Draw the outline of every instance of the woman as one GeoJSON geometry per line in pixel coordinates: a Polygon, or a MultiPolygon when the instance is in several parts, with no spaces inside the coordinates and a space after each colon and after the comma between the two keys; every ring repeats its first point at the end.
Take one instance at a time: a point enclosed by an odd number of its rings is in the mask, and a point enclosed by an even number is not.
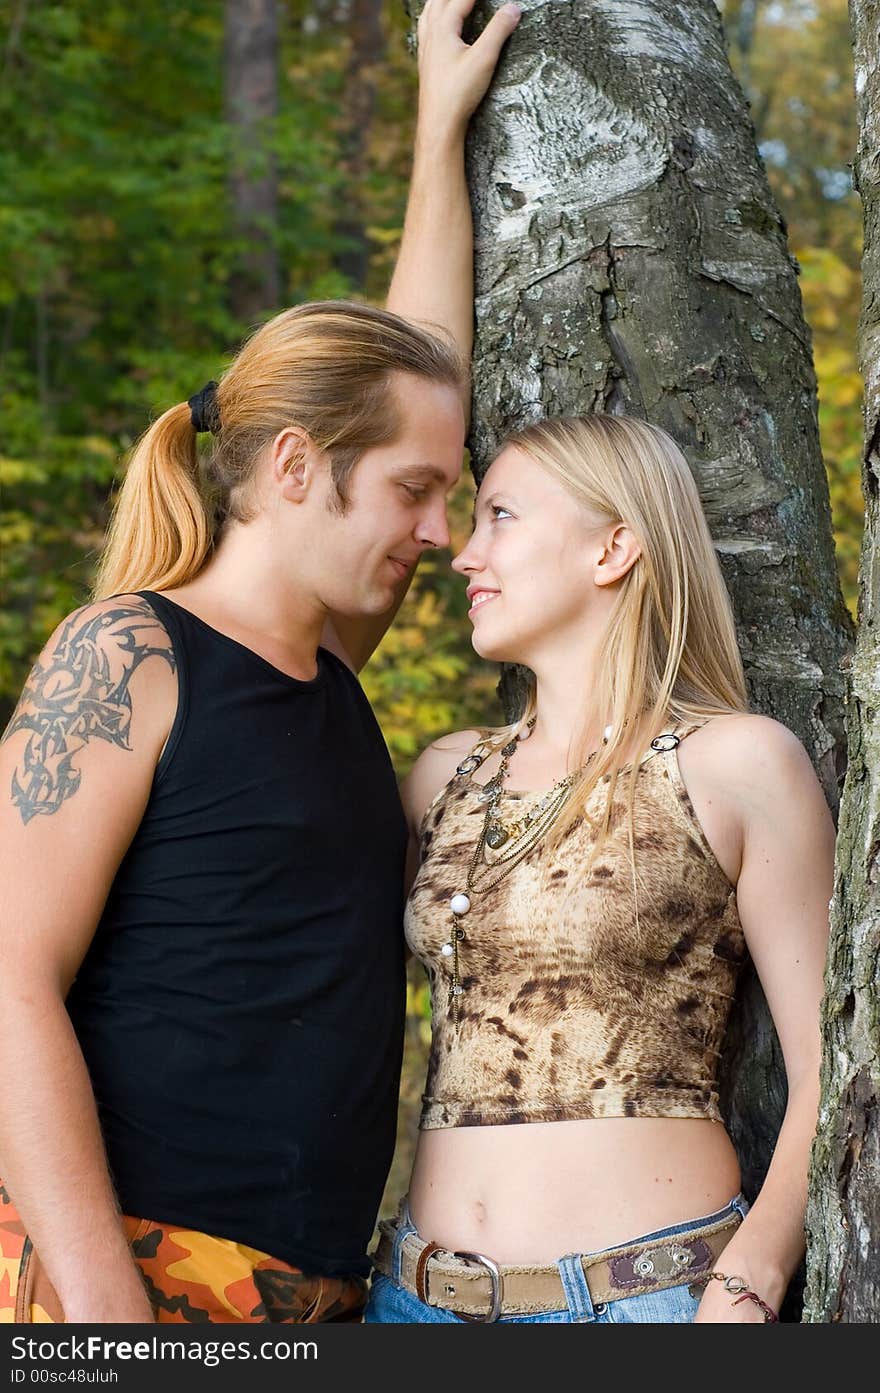
{"type": "MultiPolygon", "coordinates": [[[[749,713],[729,602],[688,465],[666,433],[633,419],[598,417],[533,425],[509,441],[486,473],[477,496],[474,535],[452,564],[468,581],[474,649],[488,660],[522,663],[534,676],[526,709],[512,728],[457,733],[424,751],[406,784],[404,802],[419,862],[406,912],[407,938],[431,980],[434,1024],[420,1135],[408,1197],[395,1221],[383,1226],[367,1321],[742,1322],[773,1320],[801,1254],[809,1146],[816,1122],[819,1063],[818,1019],[832,878],[834,829],[815,774],[800,743],[778,723],[749,713]],[[736,1156],[717,1109],[717,1060],[737,976],[748,954],[757,968],[781,1043],[789,1083],[786,1113],[767,1178],[750,1209],[742,1197],[736,1156]]],[[[452,8],[433,0],[423,25],[422,124],[440,108],[439,72],[465,60],[452,8]]],[[[420,215],[426,168],[417,150],[414,194],[395,286],[400,298],[429,238],[420,215]]]]}

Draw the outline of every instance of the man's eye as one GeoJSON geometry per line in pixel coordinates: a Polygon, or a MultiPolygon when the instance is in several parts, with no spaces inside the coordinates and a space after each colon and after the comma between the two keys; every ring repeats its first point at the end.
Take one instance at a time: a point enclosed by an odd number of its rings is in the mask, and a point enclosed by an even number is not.
{"type": "Polygon", "coordinates": [[[413,500],[419,500],[425,497],[426,490],[423,486],[413,485],[403,483],[401,486],[413,500]]]}

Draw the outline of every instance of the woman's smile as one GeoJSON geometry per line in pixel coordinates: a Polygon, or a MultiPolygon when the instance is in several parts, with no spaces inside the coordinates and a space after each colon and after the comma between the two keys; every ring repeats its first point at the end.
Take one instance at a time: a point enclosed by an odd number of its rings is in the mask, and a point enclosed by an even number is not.
{"type": "Polygon", "coordinates": [[[469,611],[469,617],[473,615],[480,606],[497,597],[500,593],[499,591],[486,589],[479,587],[469,587],[468,592],[468,596],[471,600],[471,605],[469,611]]]}

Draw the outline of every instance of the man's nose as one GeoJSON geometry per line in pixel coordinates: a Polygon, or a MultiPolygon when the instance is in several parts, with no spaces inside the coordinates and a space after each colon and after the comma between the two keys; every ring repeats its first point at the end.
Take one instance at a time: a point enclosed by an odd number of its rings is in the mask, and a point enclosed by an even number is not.
{"type": "Polygon", "coordinates": [[[441,501],[420,519],[416,534],[418,541],[425,545],[437,548],[449,547],[450,537],[445,503],[441,501]]]}

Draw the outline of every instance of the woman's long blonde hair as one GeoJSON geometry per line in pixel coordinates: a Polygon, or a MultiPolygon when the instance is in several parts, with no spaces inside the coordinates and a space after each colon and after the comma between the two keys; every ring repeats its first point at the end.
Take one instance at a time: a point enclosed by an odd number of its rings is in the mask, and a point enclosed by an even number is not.
{"type": "Polygon", "coordinates": [[[340,510],[346,509],[346,488],[352,469],[364,450],[392,441],[401,424],[391,388],[393,373],[408,374],[461,389],[465,374],[455,350],[442,340],[389,312],[356,303],[329,301],[301,305],[282,312],[253,333],[221,378],[216,393],[218,424],[211,456],[201,461],[189,405],[176,405],[159,417],[135,445],[115,507],[98,573],[95,598],[147,588],[161,590],[183,585],[202,570],[225,519],[246,521],[253,511],[251,481],[259,454],[286,426],[297,425],[307,431],[318,448],[327,452],[340,510]]]}
{"type": "MultiPolygon", "coordinates": [[[[749,709],[731,605],[691,471],[680,449],[664,430],[636,419],[606,414],[579,418],[558,418],[530,425],[506,440],[561,482],[584,507],[612,522],[624,522],[637,537],[642,553],[620,583],[599,655],[594,689],[584,693],[583,737],[575,755],[575,768],[587,761],[589,732],[611,730],[575,785],[564,813],[548,834],[547,845],[556,845],[584,811],[591,793],[607,775],[609,784],[602,834],[607,830],[614,790],[630,755],[635,762],[654,738],[680,724],[749,709]]],[[[520,733],[537,711],[534,684],[520,718],[497,735],[501,743],[520,733]]],[[[631,812],[636,781],[630,780],[629,803],[631,812]]]]}

